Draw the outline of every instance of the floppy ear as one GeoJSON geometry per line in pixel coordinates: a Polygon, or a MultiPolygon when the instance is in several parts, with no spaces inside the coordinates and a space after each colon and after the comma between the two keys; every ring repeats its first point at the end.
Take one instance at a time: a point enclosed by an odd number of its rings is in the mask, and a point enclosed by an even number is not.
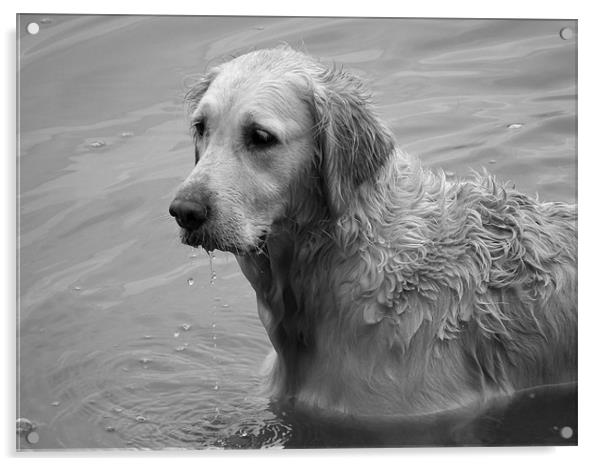
{"type": "Polygon", "coordinates": [[[394,150],[395,143],[392,135],[374,114],[369,96],[359,79],[341,70],[329,70],[321,75],[320,83],[314,92],[314,108],[316,121],[318,161],[323,184],[323,190],[326,196],[330,212],[333,218],[338,218],[346,211],[359,185],[367,181],[374,180],[378,170],[385,165],[394,150]]]}
{"type": "Polygon", "coordinates": [[[218,73],[218,69],[214,68],[199,78],[191,88],[186,92],[185,100],[188,105],[189,109],[189,113],[192,113],[208,89],[215,77],[218,73]]]}
{"type": "MultiPolygon", "coordinates": [[[[204,94],[206,93],[213,80],[219,71],[216,68],[201,77],[186,93],[185,100],[188,105],[188,113],[191,115],[197,107],[204,94]]],[[[198,163],[200,155],[198,146],[195,142],[194,149],[195,147],[195,154],[194,156],[195,164],[198,163]]],[[[196,142],[196,135],[195,140],[196,142]]]]}

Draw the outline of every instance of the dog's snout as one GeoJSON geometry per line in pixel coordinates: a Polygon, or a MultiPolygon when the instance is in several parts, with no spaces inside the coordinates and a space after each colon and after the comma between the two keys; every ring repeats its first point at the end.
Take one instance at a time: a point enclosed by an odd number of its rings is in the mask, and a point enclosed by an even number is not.
{"type": "Polygon", "coordinates": [[[179,199],[175,199],[171,204],[169,208],[169,212],[176,220],[181,227],[190,230],[196,230],[208,219],[209,209],[208,205],[204,205],[197,202],[179,199]]]}

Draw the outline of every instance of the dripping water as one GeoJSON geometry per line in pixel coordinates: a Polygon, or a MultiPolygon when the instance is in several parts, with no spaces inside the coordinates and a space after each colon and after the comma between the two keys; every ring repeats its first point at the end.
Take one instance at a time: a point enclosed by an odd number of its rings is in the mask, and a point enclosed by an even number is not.
{"type": "MultiPolygon", "coordinates": [[[[191,252],[189,256],[189,258],[192,262],[193,261],[198,257],[198,255],[195,249],[191,247],[191,252]]],[[[189,286],[193,286],[195,282],[194,278],[193,277],[189,277],[187,281],[187,282],[189,286]]]]}
{"type": "MultiPolygon", "coordinates": [[[[211,333],[212,349],[212,358],[214,365],[214,374],[215,374],[213,388],[216,392],[219,390],[219,366],[217,362],[217,335],[216,331],[217,327],[216,321],[217,307],[217,301],[214,300],[211,310],[211,333]]],[[[217,278],[217,274],[214,267],[215,256],[213,252],[208,252],[209,257],[210,275],[209,284],[210,288],[214,288],[217,278]]],[[[219,407],[216,406],[214,420],[219,419],[219,407]]]]}
{"type": "Polygon", "coordinates": [[[208,255],[209,255],[210,275],[210,280],[209,284],[211,288],[215,286],[215,282],[217,278],[217,275],[214,269],[213,261],[215,258],[215,256],[213,252],[209,252],[208,255]]]}

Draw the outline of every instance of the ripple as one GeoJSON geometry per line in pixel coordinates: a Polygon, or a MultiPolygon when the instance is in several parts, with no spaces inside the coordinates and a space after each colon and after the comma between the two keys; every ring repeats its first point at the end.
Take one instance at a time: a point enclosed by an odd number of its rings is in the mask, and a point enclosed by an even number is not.
{"type": "Polygon", "coordinates": [[[96,140],[89,143],[88,144],[89,147],[94,148],[101,148],[106,146],[106,144],[104,141],[100,140],[96,140]]]}
{"type": "MultiPolygon", "coordinates": [[[[112,352],[94,353],[82,358],[74,353],[65,356],[51,378],[58,388],[56,399],[61,401],[53,421],[65,426],[77,424],[76,420],[88,419],[88,425],[96,426],[95,441],[106,442],[106,446],[125,445],[136,449],[179,448],[239,448],[242,444],[237,437],[259,449],[265,442],[276,445],[279,432],[285,430],[266,426],[277,421],[267,409],[267,401],[263,398],[249,396],[258,386],[250,385],[241,386],[235,375],[227,374],[216,382],[216,367],[229,360],[218,353],[217,363],[208,357],[214,349],[207,345],[185,343],[174,352],[173,341],[168,333],[148,341],[139,336],[131,345],[121,344],[124,349],[112,348],[112,352]],[[255,418],[242,424],[241,418],[255,418]],[[80,377],[82,370],[86,370],[87,377],[80,377]],[[265,432],[253,436],[264,428],[265,432]]],[[[248,377],[252,384],[256,384],[256,378],[248,377]]]]}

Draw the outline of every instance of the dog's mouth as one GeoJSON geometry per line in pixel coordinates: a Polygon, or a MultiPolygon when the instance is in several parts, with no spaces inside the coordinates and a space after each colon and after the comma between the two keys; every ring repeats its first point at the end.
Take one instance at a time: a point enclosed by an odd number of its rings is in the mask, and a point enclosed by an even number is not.
{"type": "Polygon", "coordinates": [[[243,245],[224,242],[201,230],[196,230],[192,231],[181,227],[180,236],[182,243],[196,248],[200,247],[209,252],[217,250],[228,252],[241,256],[253,254],[259,254],[265,252],[267,239],[268,235],[265,233],[258,237],[255,244],[243,245]]]}
{"type": "Polygon", "coordinates": [[[192,231],[181,227],[180,236],[182,243],[196,248],[201,247],[207,251],[210,252],[216,249],[220,249],[217,243],[214,239],[209,236],[198,230],[192,231]]]}

